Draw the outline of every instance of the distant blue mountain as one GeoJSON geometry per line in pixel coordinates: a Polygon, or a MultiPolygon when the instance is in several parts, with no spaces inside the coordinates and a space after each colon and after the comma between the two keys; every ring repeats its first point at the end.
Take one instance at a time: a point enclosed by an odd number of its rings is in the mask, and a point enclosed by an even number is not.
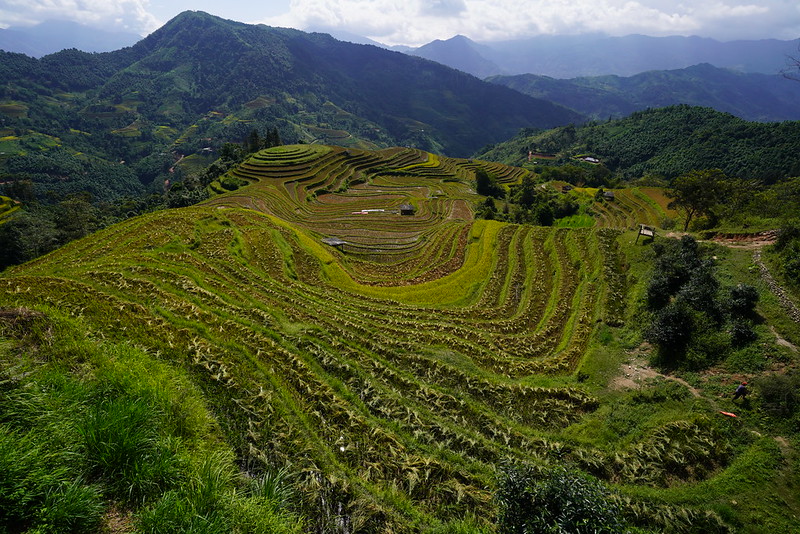
{"type": "Polygon", "coordinates": [[[478,77],[483,78],[496,74],[502,71],[501,67],[486,57],[493,55],[492,49],[488,46],[479,44],[462,35],[458,35],[446,41],[436,40],[421,47],[410,51],[411,54],[435,61],[478,77]]]}
{"type": "Polygon", "coordinates": [[[487,81],[503,85],[534,97],[552,101],[596,119],[620,118],[640,110],[683,104],[708,107],[752,121],[769,121],[800,120],[800,83],[777,74],[745,73],[715,67],[709,64],[700,64],[685,69],[650,71],[627,77],[613,75],[560,79],[530,74],[488,77],[487,81]]]}
{"type": "Polygon", "coordinates": [[[141,40],[141,36],[134,33],[107,31],[69,21],[46,21],[34,26],[26,27],[13,27],[0,31],[0,50],[21,53],[34,57],[40,57],[66,49],[74,48],[87,52],[104,52],[116,50],[130,46],[141,40]]]}
{"type": "Polygon", "coordinates": [[[445,41],[435,41],[414,50],[412,54],[436,61],[480,77],[498,74],[532,74],[561,78],[608,75],[631,76],[645,71],[680,69],[703,63],[743,72],[776,74],[786,67],[788,56],[797,56],[800,40],[784,41],[772,39],[762,40],[722,42],[707,38],[674,36],[670,37],[651,37],[639,35],[612,37],[597,34],[569,36],[539,36],[528,39],[477,43],[461,35],[445,41]]]}

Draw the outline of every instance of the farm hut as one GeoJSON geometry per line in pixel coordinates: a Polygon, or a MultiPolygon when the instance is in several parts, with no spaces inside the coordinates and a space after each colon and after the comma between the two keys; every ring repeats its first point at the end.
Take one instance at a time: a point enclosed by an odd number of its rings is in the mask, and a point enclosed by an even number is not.
{"type": "Polygon", "coordinates": [[[655,236],[655,228],[644,224],[639,224],[640,228],[635,242],[638,243],[639,236],[645,236],[645,238],[649,238],[653,240],[655,236]]]}
{"type": "Polygon", "coordinates": [[[329,237],[321,239],[322,243],[333,247],[343,251],[344,246],[347,242],[338,238],[329,237]]]}
{"type": "Polygon", "coordinates": [[[404,204],[400,205],[399,210],[401,215],[414,215],[415,211],[415,209],[413,205],[409,204],[404,204]]]}
{"type": "Polygon", "coordinates": [[[609,200],[613,200],[615,199],[615,195],[613,191],[604,191],[603,194],[604,199],[609,200]]]}
{"type": "Polygon", "coordinates": [[[573,187],[572,185],[564,185],[562,188],[562,193],[567,193],[571,191],[572,191],[573,187]]]}

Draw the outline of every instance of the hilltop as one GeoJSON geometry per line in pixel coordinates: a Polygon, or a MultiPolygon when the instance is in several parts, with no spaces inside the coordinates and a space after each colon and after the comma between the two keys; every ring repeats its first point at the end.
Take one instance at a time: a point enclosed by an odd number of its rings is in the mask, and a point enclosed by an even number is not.
{"type": "MultiPolygon", "coordinates": [[[[474,159],[451,159],[407,147],[376,151],[320,145],[292,145],[261,150],[230,172],[243,186],[192,207],[153,213],[125,221],[5,273],[0,282],[3,318],[3,355],[5,423],[27,445],[58,417],[33,418],[20,402],[30,390],[51,415],[82,387],[96,391],[101,407],[72,410],[78,428],[95,428],[96,419],[80,414],[103,414],[134,399],[129,417],[144,417],[136,402],[154,406],[157,436],[144,452],[163,458],[191,458],[154,472],[136,470],[146,456],[129,449],[117,460],[133,467],[117,471],[85,433],[59,427],[58,441],[35,441],[37,449],[89,446],[88,467],[74,476],[72,494],[101,502],[93,517],[106,522],[122,502],[134,507],[126,520],[132,524],[199,528],[201,518],[220,532],[234,523],[248,533],[256,517],[285,521],[286,507],[303,517],[307,530],[347,529],[356,532],[492,532],[500,504],[494,497],[509,466],[525,464],[541,476],[554,466],[569,464],[612,487],[622,521],[642,531],[729,532],[769,515],[762,525],[778,532],[793,523],[799,506],[788,490],[796,476],[791,444],[772,438],[777,428],[765,415],[756,434],[757,408],[742,408],[736,421],[718,413],[740,408],[712,394],[728,385],[695,379],[692,389],[664,377],[621,390],[609,382],[626,360],[639,354],[635,323],[651,246],[634,242],[629,227],[667,215],[663,192],[653,189],[618,190],[618,200],[595,208],[597,227],[570,229],[474,220],[473,205],[484,200],[472,189],[480,169],[507,187],[525,180],[530,171],[474,159]],[[230,455],[208,466],[202,440],[230,455]],[[134,360],[151,373],[124,373],[134,360]],[[40,399],[50,390],[59,394],[59,403],[40,399]],[[123,491],[132,475],[134,500],[123,491]],[[14,327],[27,321],[40,325],[33,330],[14,327]]],[[[731,278],[761,285],[745,254],[719,251],[731,278]]],[[[757,328],[760,341],[772,357],[792,361],[765,324],[757,328]]],[[[768,320],[783,316],[779,306],[766,299],[760,310],[768,320]]],[[[779,333],[797,344],[797,327],[782,321],[779,333]]],[[[38,510],[37,496],[15,511],[38,510]]],[[[122,438],[104,427],[106,444],[122,438]]],[[[773,364],[760,354],[761,370],[773,364]]],[[[42,521],[33,512],[23,521],[42,521]]]]}

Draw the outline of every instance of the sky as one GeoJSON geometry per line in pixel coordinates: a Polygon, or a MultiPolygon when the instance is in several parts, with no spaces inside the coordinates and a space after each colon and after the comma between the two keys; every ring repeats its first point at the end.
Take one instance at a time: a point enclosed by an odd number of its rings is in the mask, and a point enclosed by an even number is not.
{"type": "Polygon", "coordinates": [[[383,44],[418,46],[436,39],[447,39],[455,35],[465,35],[475,41],[509,40],[541,35],[599,33],[618,36],[636,34],[656,36],[675,35],[695,35],[722,40],[774,38],[788,40],[800,38],[800,0],[445,0],[258,0],[59,0],[0,0],[0,28],[30,25],[47,20],[70,20],[109,30],[117,30],[147,35],[184,10],[199,10],[237,21],[295,28],[308,31],[327,31],[346,32],[370,38],[383,44]]]}

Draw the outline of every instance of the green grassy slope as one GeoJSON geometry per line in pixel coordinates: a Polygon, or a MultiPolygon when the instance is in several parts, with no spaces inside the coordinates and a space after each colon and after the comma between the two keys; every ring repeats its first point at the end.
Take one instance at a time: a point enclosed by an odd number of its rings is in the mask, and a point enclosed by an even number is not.
{"type": "MultiPolygon", "coordinates": [[[[760,455],[780,461],[769,440],[750,440],[732,449],[709,404],[679,391],[663,401],[606,391],[600,377],[616,365],[595,336],[624,321],[627,285],[617,230],[541,228],[472,220],[470,180],[482,162],[443,158],[413,149],[362,150],[296,145],[261,151],[233,172],[250,184],[191,208],[149,214],[119,224],[11,271],[0,279],[0,305],[55,308],[82,321],[89,338],[133,343],[190,373],[242,465],[288,466],[295,477],[311,529],[347,523],[354,531],[416,531],[455,525],[490,528],[496,511],[492,495],[502,462],[526,462],[542,466],[566,461],[620,487],[628,521],[650,528],[684,531],[716,524],[720,516],[735,526],[739,518],[726,502],[740,496],[740,487],[727,481],[760,455]],[[345,242],[339,249],[322,243],[330,236],[345,242]],[[402,204],[414,205],[414,216],[398,213],[402,204]],[[709,484],[715,488],[710,502],[701,500],[709,484]],[[577,371],[593,369],[587,383],[577,371]],[[614,421],[614,413],[630,420],[614,421]]],[[[635,191],[624,198],[623,206],[646,205],[635,191]]],[[[495,167],[493,172],[512,180],[520,170],[495,167]]],[[[759,484],[773,480],[775,471],[765,466],[759,484]]],[[[777,525],[789,520],[778,513],[777,525]]]]}

